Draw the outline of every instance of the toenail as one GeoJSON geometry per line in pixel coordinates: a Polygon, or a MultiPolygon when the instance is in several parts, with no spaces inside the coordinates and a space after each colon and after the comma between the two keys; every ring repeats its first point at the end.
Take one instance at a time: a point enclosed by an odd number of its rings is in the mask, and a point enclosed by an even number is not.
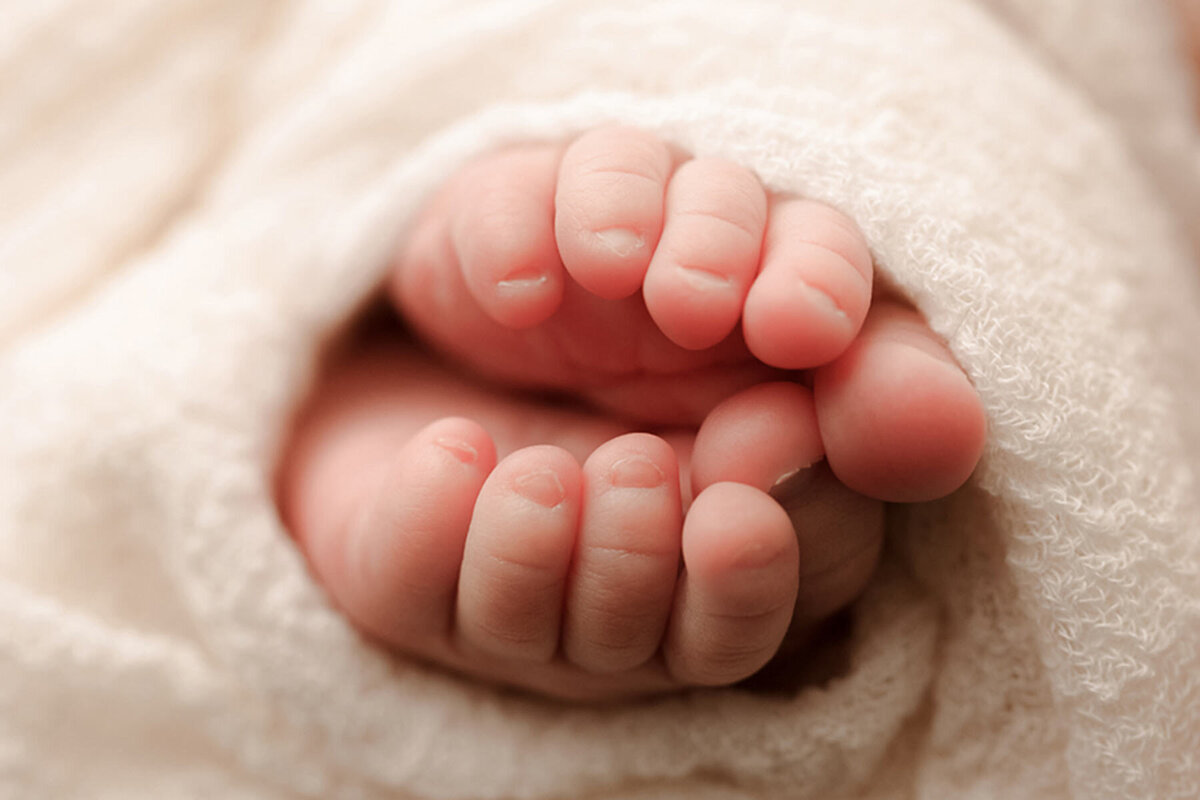
{"type": "Polygon", "coordinates": [[[807,490],[814,479],[815,472],[814,465],[806,465],[786,472],[777,479],[768,491],[768,494],[787,510],[799,498],[807,494],[807,490]]]}
{"type": "Polygon", "coordinates": [[[438,437],[433,442],[447,452],[459,461],[465,464],[470,464],[475,462],[478,457],[478,451],[470,445],[464,441],[445,437],[438,437]]]}
{"type": "Polygon", "coordinates": [[[843,319],[849,319],[848,314],[841,308],[830,294],[808,283],[802,283],[809,295],[820,305],[843,319]]]}
{"type": "Polygon", "coordinates": [[[725,289],[733,286],[733,281],[730,277],[715,271],[692,267],[680,266],[678,271],[692,287],[699,290],[725,289]]]}
{"type": "Polygon", "coordinates": [[[552,508],[562,503],[566,495],[566,491],[556,473],[550,470],[541,470],[520,476],[514,482],[514,488],[517,493],[533,502],[548,508],[552,508]]]}
{"type": "Polygon", "coordinates": [[[628,256],[643,248],[646,243],[645,238],[631,230],[622,228],[612,228],[604,230],[595,231],[593,235],[604,246],[616,255],[623,257],[628,256]]]}
{"type": "Polygon", "coordinates": [[[610,469],[610,480],[613,487],[620,488],[654,488],[662,485],[666,479],[665,475],[659,467],[646,457],[638,455],[623,458],[615,462],[610,469]]]}
{"type": "Polygon", "coordinates": [[[531,273],[521,274],[517,273],[496,282],[498,288],[518,291],[536,287],[544,284],[548,282],[549,278],[546,274],[540,273],[531,273]]]}
{"type": "Polygon", "coordinates": [[[789,470],[780,475],[771,485],[771,491],[781,487],[787,482],[798,475],[803,468],[797,467],[797,468],[789,470]]]}

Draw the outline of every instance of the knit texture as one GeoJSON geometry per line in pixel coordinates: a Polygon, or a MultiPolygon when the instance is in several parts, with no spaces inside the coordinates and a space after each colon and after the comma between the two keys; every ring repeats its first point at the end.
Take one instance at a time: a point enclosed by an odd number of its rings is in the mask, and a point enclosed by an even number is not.
{"type": "Polygon", "coordinates": [[[1200,290],[1186,235],[1200,212],[1200,146],[1165,11],[1145,0],[744,0],[581,0],[269,2],[131,0],[8,4],[0,37],[0,760],[0,798],[982,798],[1200,798],[1200,365],[1200,290]],[[854,611],[848,666],[833,682],[780,695],[716,689],[627,706],[589,710],[502,694],[384,653],[359,637],[312,580],[274,510],[272,478],[290,414],[304,394],[322,344],[370,297],[420,204],[465,160],[507,142],[559,138],[613,120],[640,125],[700,155],[728,157],[754,170],[769,188],[828,201],[858,220],[885,280],[909,295],[948,343],[983,397],[991,433],[972,483],[946,501],[892,510],[887,561],[854,611]]]}

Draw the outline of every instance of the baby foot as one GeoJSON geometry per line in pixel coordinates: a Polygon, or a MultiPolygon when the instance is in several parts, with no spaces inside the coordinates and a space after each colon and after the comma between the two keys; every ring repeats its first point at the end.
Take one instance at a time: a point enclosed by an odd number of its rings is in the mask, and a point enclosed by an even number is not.
{"type": "Polygon", "coordinates": [[[891,298],[872,299],[873,266],[868,246],[854,223],[838,211],[810,200],[768,195],[752,172],[720,159],[688,159],[651,134],[627,128],[606,128],[583,135],[566,146],[540,145],[506,150],[467,167],[444,188],[418,223],[389,282],[394,302],[419,334],[475,371],[511,385],[567,391],[627,419],[653,424],[697,425],[721,400],[756,383],[793,377],[782,370],[811,368],[818,415],[830,465],[838,478],[859,492],[884,500],[911,501],[941,497],[965,481],[979,457],[984,428],[978,397],[948,352],[915,312],[891,298]]]}
{"type": "Polygon", "coordinates": [[[435,199],[409,239],[391,283],[392,297],[418,333],[475,370],[511,384],[570,390],[604,407],[647,423],[698,423],[712,406],[738,389],[782,375],[776,369],[810,368],[830,361],[851,343],[870,304],[872,267],[868,248],[852,222],[829,207],[801,199],[769,196],[752,172],[720,159],[685,159],[654,136],[623,127],[587,133],[565,147],[542,145],[508,150],[469,166],[435,199]]]}
{"type": "Polygon", "coordinates": [[[871,575],[882,537],[882,506],[831,482],[803,489],[795,478],[822,456],[814,405],[807,388],[788,383],[765,384],[738,395],[716,409],[698,435],[628,433],[610,418],[521,399],[472,384],[400,342],[354,349],[337,359],[298,423],[281,475],[282,510],[323,584],[355,624],[394,648],[474,677],[557,697],[600,700],[736,682],[755,673],[775,655],[786,636],[799,641],[810,625],[854,598],[871,575]],[[780,489],[793,518],[767,492],[780,489]]]}

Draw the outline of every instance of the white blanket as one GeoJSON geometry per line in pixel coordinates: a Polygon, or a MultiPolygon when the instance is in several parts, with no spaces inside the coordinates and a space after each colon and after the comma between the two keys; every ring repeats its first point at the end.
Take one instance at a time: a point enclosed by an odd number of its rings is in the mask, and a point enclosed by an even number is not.
{"type": "Polygon", "coordinates": [[[1087,798],[1200,798],[1200,290],[1185,235],[1200,217],[1200,147],[1165,11],[1149,0],[581,0],[254,2],[230,0],[10,3],[0,25],[0,798],[1087,798]],[[946,501],[894,511],[887,564],[855,609],[851,664],[833,683],[778,696],[728,689],[609,709],[572,708],[501,694],[373,650],[330,606],[276,517],[270,486],[288,415],[304,392],[321,342],[362,305],[422,200],[464,159],[506,141],[558,137],[607,121],[634,122],[701,154],[725,156],[755,169],[769,187],[824,199],[851,214],[867,234],[882,272],[918,304],[970,374],[989,412],[990,444],[971,485],[946,501]]]}

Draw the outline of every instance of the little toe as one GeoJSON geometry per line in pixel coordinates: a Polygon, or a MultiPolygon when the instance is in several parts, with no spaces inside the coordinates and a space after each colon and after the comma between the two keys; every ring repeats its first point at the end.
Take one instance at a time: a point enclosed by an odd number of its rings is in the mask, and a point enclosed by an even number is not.
{"type": "Polygon", "coordinates": [[[982,452],[986,431],[986,420],[978,394],[945,345],[914,310],[890,299],[876,301],[859,336],[839,358],[814,372],[814,398],[829,465],[840,480],[853,489],[868,496],[891,502],[918,502],[945,496],[963,484],[973,471],[982,452]]]}
{"type": "Polygon", "coordinates": [[[670,611],[679,564],[681,513],[680,485],[676,457],[670,446],[654,435],[635,433],[616,438],[596,450],[585,463],[583,512],[567,594],[563,647],[566,658],[589,672],[613,672],[631,669],[649,660],[658,650],[670,611]]]}
{"type": "Polygon", "coordinates": [[[505,326],[518,329],[534,326],[551,316],[561,303],[563,292],[562,268],[554,238],[553,203],[560,150],[556,147],[540,146],[510,150],[485,160],[460,176],[455,186],[459,203],[450,226],[452,241],[469,291],[488,315],[505,326]]]}
{"type": "Polygon", "coordinates": [[[736,328],[748,288],[758,269],[767,212],[767,195],[753,172],[719,159],[696,159],[682,164],[667,185],[666,214],[662,236],[647,271],[643,291],[647,310],[667,338],[686,349],[702,349],[717,344],[736,328]]]}
{"type": "Polygon", "coordinates": [[[565,584],[576,537],[582,479],[578,463],[565,450],[547,445],[522,449],[504,459],[487,479],[477,498],[467,537],[458,584],[456,623],[457,638],[463,650],[516,661],[547,662],[558,650],[565,584]]]}
{"type": "Polygon", "coordinates": [[[469,288],[451,235],[450,224],[454,217],[446,208],[453,205],[453,198],[440,197],[414,226],[389,276],[386,288],[391,299],[407,324],[444,348],[452,351],[456,342],[473,342],[493,340],[510,332],[488,314],[469,288]]]}
{"type": "Polygon", "coordinates": [[[707,488],[692,504],[684,522],[682,548],[685,569],[677,587],[675,603],[664,646],[664,660],[671,674],[683,683],[697,685],[723,685],[749,677],[772,658],[787,632],[796,600],[798,560],[796,539],[786,513],[773,499],[757,489],[738,483],[718,483],[707,488]]]}
{"type": "Polygon", "coordinates": [[[559,253],[566,270],[579,285],[596,295],[612,299],[626,297],[639,290],[662,230],[664,196],[673,165],[671,150],[661,140],[650,134],[626,127],[610,127],[584,134],[567,148],[560,164],[555,204],[555,229],[559,253]]]}
{"type": "Polygon", "coordinates": [[[772,204],[765,239],[761,271],[749,291],[743,312],[743,334],[750,351],[765,364],[788,369],[809,368],[828,362],[845,350],[861,327],[870,304],[873,270],[869,249],[858,227],[846,216],[822,203],[787,197],[772,204]]]}
{"type": "Polygon", "coordinates": [[[332,528],[331,542],[308,542],[313,561],[340,605],[361,626],[391,644],[420,650],[445,639],[450,630],[458,574],[473,503],[496,459],[492,441],[478,424],[462,418],[448,418],[432,423],[415,435],[380,474],[379,484],[363,492],[366,500],[344,528],[332,528]],[[337,543],[337,530],[345,531],[345,540],[337,543]]]}

